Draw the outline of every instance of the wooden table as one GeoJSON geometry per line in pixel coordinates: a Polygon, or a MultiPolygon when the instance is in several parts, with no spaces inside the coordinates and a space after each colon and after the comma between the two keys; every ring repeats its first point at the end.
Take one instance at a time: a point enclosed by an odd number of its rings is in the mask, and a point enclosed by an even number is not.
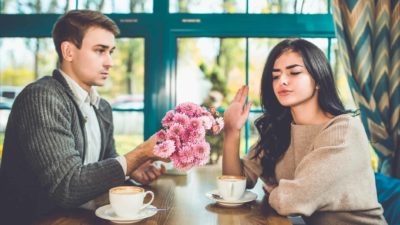
{"type": "MultiPolygon", "coordinates": [[[[205,196],[206,192],[216,189],[216,177],[221,174],[221,165],[211,165],[192,169],[187,175],[164,175],[158,180],[154,182],[149,186],[145,186],[145,189],[152,190],[155,194],[155,198],[152,204],[158,208],[167,208],[167,211],[159,211],[156,215],[136,223],[138,225],[241,225],[288,225],[292,224],[289,219],[278,215],[269,207],[260,183],[255,188],[250,190],[258,194],[257,200],[235,208],[228,208],[220,206],[205,196]]],[[[55,213],[39,220],[34,224],[58,224],[62,225],[79,224],[114,224],[112,222],[98,218],[93,211],[81,209],[76,209],[71,211],[55,213]]],[[[103,205],[109,204],[106,193],[103,198],[103,205]]]]}

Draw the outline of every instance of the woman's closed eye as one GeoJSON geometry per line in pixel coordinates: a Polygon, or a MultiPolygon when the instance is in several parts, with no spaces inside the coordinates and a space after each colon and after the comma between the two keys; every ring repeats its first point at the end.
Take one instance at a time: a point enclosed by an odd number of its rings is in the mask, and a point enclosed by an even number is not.
{"type": "Polygon", "coordinates": [[[301,73],[301,71],[293,71],[289,73],[292,75],[297,75],[301,73]]]}

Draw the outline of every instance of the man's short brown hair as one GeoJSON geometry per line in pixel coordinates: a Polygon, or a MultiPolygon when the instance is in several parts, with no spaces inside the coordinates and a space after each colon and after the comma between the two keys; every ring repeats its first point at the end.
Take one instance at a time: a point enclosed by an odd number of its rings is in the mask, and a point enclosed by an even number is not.
{"type": "Polygon", "coordinates": [[[104,29],[109,31],[115,35],[113,36],[117,36],[120,32],[118,26],[108,17],[97,11],[85,10],[73,10],[68,12],[64,15],[58,19],[53,28],[52,35],[54,44],[59,58],[59,62],[61,63],[63,59],[61,48],[61,43],[65,41],[72,42],[77,48],[81,48],[83,38],[85,34],[89,28],[96,27],[104,29]]]}

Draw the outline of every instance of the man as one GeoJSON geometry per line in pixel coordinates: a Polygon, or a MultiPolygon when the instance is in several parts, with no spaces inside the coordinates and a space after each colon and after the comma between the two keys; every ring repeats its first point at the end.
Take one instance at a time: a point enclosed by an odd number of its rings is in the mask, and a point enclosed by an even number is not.
{"type": "Polygon", "coordinates": [[[132,151],[123,156],[118,156],[114,146],[112,112],[109,103],[99,97],[93,86],[102,86],[108,77],[112,64],[111,55],[115,48],[115,37],[120,31],[112,20],[98,12],[83,10],[69,11],[57,21],[53,29],[53,39],[59,58],[60,68],[54,71],[52,76],[45,77],[27,86],[16,99],[10,114],[5,136],[3,157],[0,173],[0,219],[7,224],[25,224],[42,215],[63,208],[79,207],[115,186],[123,185],[127,176],[146,185],[165,172],[165,167],[156,168],[151,163],[159,158],[154,156],[152,150],[156,142],[155,137],[152,137],[132,151]]]}

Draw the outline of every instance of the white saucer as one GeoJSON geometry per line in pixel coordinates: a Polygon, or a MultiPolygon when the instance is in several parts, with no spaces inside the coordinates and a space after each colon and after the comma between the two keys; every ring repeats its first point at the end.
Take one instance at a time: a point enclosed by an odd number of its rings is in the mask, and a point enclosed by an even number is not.
{"type": "Polygon", "coordinates": [[[126,218],[117,216],[112,208],[110,204],[106,205],[98,208],[95,212],[96,216],[97,216],[103,219],[109,220],[115,223],[133,223],[138,222],[144,219],[152,216],[156,214],[158,209],[154,206],[150,205],[146,208],[140,211],[140,213],[134,217],[130,218],[126,218]]]}
{"type": "Polygon", "coordinates": [[[217,204],[228,207],[234,207],[239,206],[248,202],[249,202],[253,201],[257,199],[257,194],[254,193],[250,191],[245,191],[244,195],[240,199],[232,201],[230,201],[218,198],[213,197],[213,193],[214,194],[220,195],[219,194],[218,190],[214,190],[207,192],[206,195],[208,198],[217,202],[217,204]]]}

